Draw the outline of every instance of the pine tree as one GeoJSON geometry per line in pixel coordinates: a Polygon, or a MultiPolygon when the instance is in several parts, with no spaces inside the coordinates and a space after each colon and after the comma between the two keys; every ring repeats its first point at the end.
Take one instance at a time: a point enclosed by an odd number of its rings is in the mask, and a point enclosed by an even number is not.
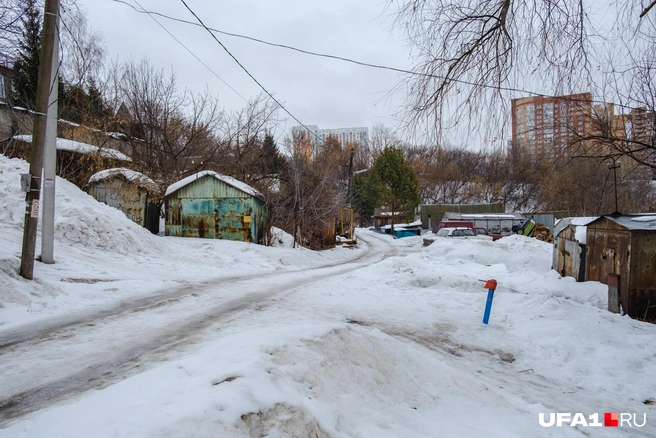
{"type": "MultiPolygon", "coordinates": [[[[374,207],[386,207],[392,213],[392,222],[400,217],[413,218],[415,210],[420,203],[419,188],[419,180],[414,170],[406,159],[402,150],[389,145],[375,161],[366,182],[364,193],[374,207]]],[[[395,228],[392,223],[392,233],[395,228]]]]}
{"type": "Polygon", "coordinates": [[[262,144],[262,149],[264,161],[265,173],[278,173],[282,164],[283,160],[279,153],[278,148],[275,141],[273,136],[269,133],[267,133],[262,144]]]}
{"type": "Polygon", "coordinates": [[[30,109],[34,109],[35,105],[38,77],[40,48],[41,44],[41,31],[42,21],[41,14],[38,8],[37,0],[23,0],[23,15],[21,19],[22,27],[22,37],[19,43],[19,52],[14,67],[17,76],[13,79],[14,97],[15,103],[30,109]]]}
{"type": "Polygon", "coordinates": [[[365,189],[367,182],[367,177],[361,174],[355,174],[353,177],[352,193],[351,198],[351,204],[356,214],[360,219],[360,227],[364,226],[367,221],[366,218],[370,218],[374,213],[374,208],[368,197],[365,194],[365,189]]]}

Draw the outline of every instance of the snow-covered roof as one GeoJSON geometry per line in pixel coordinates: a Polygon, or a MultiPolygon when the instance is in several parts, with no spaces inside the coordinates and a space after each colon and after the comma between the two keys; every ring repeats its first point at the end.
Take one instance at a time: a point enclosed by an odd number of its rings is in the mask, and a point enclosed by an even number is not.
{"type": "Polygon", "coordinates": [[[656,215],[645,215],[647,216],[643,216],[635,217],[631,218],[631,221],[638,222],[647,222],[656,221],[656,215]]]}
{"type": "Polygon", "coordinates": [[[175,192],[181,188],[205,176],[211,176],[233,187],[259,199],[264,201],[265,199],[263,195],[258,191],[250,186],[232,177],[220,174],[213,171],[206,170],[187,177],[169,186],[166,191],[165,196],[167,196],[175,192]]]}
{"type": "Polygon", "coordinates": [[[127,180],[131,182],[137,182],[141,185],[148,188],[154,189],[158,188],[157,184],[151,179],[139,172],[125,168],[114,168],[102,170],[96,173],[90,177],[89,184],[98,182],[114,176],[123,176],[127,180]]]}
{"type": "MultiPolygon", "coordinates": [[[[459,216],[463,219],[490,219],[494,220],[499,219],[523,219],[522,215],[518,213],[500,213],[498,214],[492,213],[476,214],[468,213],[454,213],[459,216]]],[[[450,217],[452,213],[449,213],[450,217]]]]}
{"type": "MultiPolygon", "coordinates": [[[[402,223],[394,224],[394,228],[397,229],[401,229],[413,227],[421,226],[422,224],[421,220],[418,220],[411,223],[402,223]]],[[[382,227],[383,228],[387,229],[391,229],[391,224],[389,224],[382,227]]]]}
{"type": "Polygon", "coordinates": [[[596,215],[592,217],[575,217],[565,218],[561,220],[554,226],[554,230],[553,232],[554,236],[558,236],[562,230],[569,226],[569,227],[573,227],[576,241],[582,244],[586,244],[587,229],[586,225],[598,218],[596,215]]]}
{"type": "Polygon", "coordinates": [[[617,215],[606,215],[604,217],[630,230],[643,230],[656,231],[656,213],[642,213],[638,214],[628,214],[616,216],[617,215]]]}
{"type": "MultiPolygon", "coordinates": [[[[116,150],[107,148],[100,148],[96,146],[72,140],[60,138],[56,138],[56,149],[62,151],[70,151],[85,154],[89,154],[100,153],[101,157],[130,162],[132,160],[122,153],[116,150]]],[[[15,135],[13,139],[29,143],[32,143],[32,135],[15,135]]]]}

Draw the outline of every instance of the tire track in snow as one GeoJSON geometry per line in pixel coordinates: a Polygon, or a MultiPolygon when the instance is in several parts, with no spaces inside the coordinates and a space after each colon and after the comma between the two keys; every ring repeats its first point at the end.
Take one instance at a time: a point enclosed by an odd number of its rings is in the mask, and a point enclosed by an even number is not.
{"type": "MultiPolygon", "coordinates": [[[[237,282],[264,278],[275,277],[333,267],[355,262],[372,256],[375,249],[370,247],[362,253],[347,259],[318,266],[303,269],[268,272],[260,274],[252,274],[218,277],[191,284],[186,282],[177,286],[164,288],[160,292],[143,297],[137,297],[133,299],[122,300],[117,303],[101,307],[100,309],[52,318],[46,321],[21,326],[0,332],[0,355],[7,348],[25,342],[50,336],[59,331],[67,328],[96,322],[117,315],[133,311],[140,311],[188,296],[196,293],[210,291],[222,286],[237,282]]],[[[388,244],[390,254],[385,256],[394,255],[399,252],[395,248],[388,244]]],[[[383,240],[375,236],[379,240],[383,240]]]]}
{"type": "MultiPolygon", "coordinates": [[[[400,253],[383,237],[368,235],[374,241],[386,243],[382,255],[380,245],[372,245],[356,257],[314,268],[257,275],[236,276],[218,283],[205,282],[200,288],[209,293],[218,286],[239,290],[250,281],[268,277],[283,280],[261,291],[249,293],[208,307],[198,308],[173,322],[167,320],[165,325],[140,336],[131,338],[119,348],[109,348],[99,351],[97,343],[90,346],[92,351],[86,351],[78,357],[67,359],[67,366],[74,369],[44,383],[38,376],[24,376],[26,384],[14,384],[16,390],[6,394],[0,393],[0,428],[11,420],[43,408],[91,389],[101,389],[170,359],[172,354],[178,355],[191,345],[205,338],[200,334],[213,326],[225,327],[245,313],[259,310],[295,292],[303,286],[360,269],[400,253]]],[[[123,304],[113,312],[105,311],[91,319],[85,318],[75,322],[66,321],[46,337],[41,336],[46,330],[43,326],[19,340],[5,344],[0,352],[0,363],[12,359],[11,363],[20,363],[23,358],[47,349],[64,351],[68,347],[78,344],[78,339],[91,336],[99,332],[120,333],[120,325],[134,326],[150,312],[176,312],[175,307],[190,301],[182,299],[198,292],[189,285],[185,285],[172,291],[168,290],[155,297],[132,301],[127,305],[123,304]]],[[[12,383],[2,381],[16,378],[3,372],[0,377],[0,389],[12,383]]],[[[45,358],[37,360],[47,371],[49,364],[45,358]]]]}

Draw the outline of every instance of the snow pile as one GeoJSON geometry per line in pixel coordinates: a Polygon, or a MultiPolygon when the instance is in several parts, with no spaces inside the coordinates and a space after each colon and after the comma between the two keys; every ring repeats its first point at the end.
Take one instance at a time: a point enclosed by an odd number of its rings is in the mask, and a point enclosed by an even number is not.
{"type": "MultiPolygon", "coordinates": [[[[293,242],[290,236],[278,231],[283,248],[270,248],[238,242],[201,239],[167,238],[156,236],[128,219],[122,212],[96,200],[69,182],[58,177],[56,181],[55,222],[55,264],[48,266],[37,263],[35,267],[35,282],[27,282],[18,275],[20,261],[25,208],[25,194],[20,191],[20,174],[29,172],[29,164],[19,159],[10,159],[0,155],[0,203],[4,206],[0,211],[0,307],[26,306],[43,316],[66,309],[71,312],[77,307],[115,299],[117,294],[108,294],[107,289],[122,291],[118,295],[133,296],[145,294],[190,277],[197,281],[219,276],[306,268],[340,257],[338,250],[319,253],[311,251],[287,251],[293,242]],[[120,278],[130,284],[130,289],[107,287],[102,283],[120,278]],[[61,290],[74,291],[62,297],[61,290]],[[89,302],[79,301],[80,294],[89,302]]],[[[14,312],[0,312],[0,325],[29,318],[24,307],[13,307],[14,312]]],[[[40,230],[36,246],[36,255],[41,251],[40,230]]]]}
{"type": "MultiPolygon", "coordinates": [[[[92,154],[99,153],[103,157],[128,162],[133,161],[124,154],[116,150],[108,148],[100,148],[96,146],[68,139],[58,138],[56,140],[56,146],[57,150],[68,151],[84,154],[92,154]]],[[[14,139],[28,143],[32,143],[32,135],[17,135],[12,138],[14,139]]]]}
{"type": "Polygon", "coordinates": [[[426,248],[425,252],[449,263],[454,260],[465,260],[482,265],[504,264],[510,271],[527,271],[544,272],[548,271],[552,255],[552,245],[533,239],[528,239],[518,235],[513,235],[494,241],[474,239],[450,239],[438,238],[434,239],[434,243],[426,248]]]}
{"type": "MultiPolygon", "coordinates": [[[[60,242],[85,247],[91,251],[101,249],[119,254],[138,253],[160,253],[165,247],[162,242],[142,227],[127,219],[122,212],[97,201],[71,183],[58,177],[56,183],[56,193],[55,238],[60,242]]],[[[0,202],[7,207],[0,212],[0,218],[5,226],[22,230],[24,223],[25,194],[21,192],[19,176],[22,173],[29,173],[29,164],[21,160],[0,156],[0,202]]]]}

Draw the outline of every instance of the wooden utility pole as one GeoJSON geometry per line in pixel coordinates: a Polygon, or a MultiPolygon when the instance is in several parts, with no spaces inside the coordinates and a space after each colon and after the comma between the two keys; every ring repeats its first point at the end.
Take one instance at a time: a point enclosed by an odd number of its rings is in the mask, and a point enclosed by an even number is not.
{"type": "Polygon", "coordinates": [[[41,182],[41,176],[43,167],[49,94],[51,86],[58,86],[52,83],[51,73],[53,60],[53,52],[55,37],[57,30],[57,21],[59,6],[59,0],[45,0],[44,20],[41,45],[33,133],[30,161],[30,182],[26,197],[26,210],[21,260],[20,275],[28,280],[32,280],[33,276],[39,209],[41,182]]]}

